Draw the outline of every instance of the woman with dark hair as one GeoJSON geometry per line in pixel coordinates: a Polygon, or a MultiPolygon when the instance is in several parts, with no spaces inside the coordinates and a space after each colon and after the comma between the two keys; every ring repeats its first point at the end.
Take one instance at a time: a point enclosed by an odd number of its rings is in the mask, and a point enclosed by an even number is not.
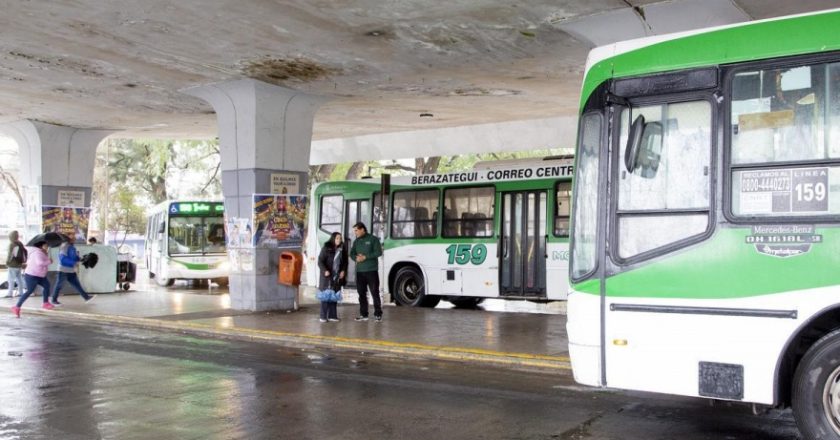
{"type": "MultiPolygon", "coordinates": [[[[329,240],[325,242],[318,259],[318,264],[320,271],[320,276],[318,288],[320,290],[330,289],[338,292],[346,283],[346,273],[348,265],[348,253],[344,242],[341,233],[335,232],[330,235],[329,240]]],[[[337,302],[329,301],[321,301],[320,323],[330,321],[335,322],[340,321],[337,315],[337,302]]]]}

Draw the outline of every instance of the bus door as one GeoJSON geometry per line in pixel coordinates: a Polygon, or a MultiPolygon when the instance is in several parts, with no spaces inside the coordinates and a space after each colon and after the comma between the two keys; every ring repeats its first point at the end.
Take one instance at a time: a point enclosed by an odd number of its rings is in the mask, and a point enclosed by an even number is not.
{"type": "Polygon", "coordinates": [[[166,229],[166,219],[168,216],[167,212],[159,213],[153,217],[152,233],[153,237],[151,251],[151,269],[156,275],[163,276],[162,272],[166,264],[168,253],[167,255],[168,232],[166,229]]]}
{"type": "MultiPolygon", "coordinates": [[[[348,254],[356,235],[353,233],[353,225],[359,222],[363,222],[368,229],[369,234],[371,231],[371,211],[370,200],[365,199],[361,200],[349,200],[345,202],[345,216],[343,236],[347,246],[348,254]]],[[[348,267],[346,275],[348,287],[355,287],[355,262],[348,257],[348,267]]]]}
{"type": "Polygon", "coordinates": [[[712,104],[713,100],[701,95],[692,101],[680,95],[679,101],[636,105],[622,108],[618,120],[618,148],[613,152],[611,188],[610,220],[607,224],[606,262],[602,306],[604,341],[632,340],[633,350],[621,344],[604,344],[606,383],[613,387],[662,391],[657,379],[683,368],[680,358],[661,357],[660,353],[683,349],[684,337],[663,337],[662,328],[672,328],[681,321],[694,320],[697,315],[676,311],[682,294],[689,298],[699,288],[661,280],[680,280],[686,267],[675,262],[673,255],[686,256],[686,248],[709,237],[711,212],[711,153],[713,145],[712,104]],[[637,371],[647,371],[650,380],[642,386],[637,371]],[[662,300],[649,300],[644,295],[662,300]]]}
{"type": "Polygon", "coordinates": [[[547,239],[546,230],[547,192],[543,189],[502,193],[502,221],[499,256],[500,260],[500,294],[504,296],[513,296],[544,297],[546,293],[546,245],[547,239]]]}

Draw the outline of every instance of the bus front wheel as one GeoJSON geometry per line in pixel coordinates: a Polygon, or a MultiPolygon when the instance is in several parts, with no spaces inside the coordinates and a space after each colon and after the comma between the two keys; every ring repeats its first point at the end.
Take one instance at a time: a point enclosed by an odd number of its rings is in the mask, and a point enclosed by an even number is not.
{"type": "Polygon", "coordinates": [[[175,280],[171,278],[165,278],[161,276],[155,276],[156,283],[160,286],[163,287],[170,287],[174,285],[175,280]]]}
{"type": "Polygon", "coordinates": [[[840,330],[835,330],[817,341],[807,352],[797,367],[793,382],[792,405],[797,424],[805,438],[819,440],[840,438],[840,330]]]}
{"type": "Polygon", "coordinates": [[[435,307],[441,299],[439,297],[429,296],[425,295],[425,281],[423,275],[417,268],[411,267],[404,267],[397,272],[394,285],[394,294],[397,305],[419,307],[435,307]]]}

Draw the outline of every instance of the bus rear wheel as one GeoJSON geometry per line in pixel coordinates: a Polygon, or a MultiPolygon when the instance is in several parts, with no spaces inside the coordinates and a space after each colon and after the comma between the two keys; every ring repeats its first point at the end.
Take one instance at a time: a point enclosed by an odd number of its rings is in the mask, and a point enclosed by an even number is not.
{"type": "Polygon", "coordinates": [[[395,287],[394,292],[395,300],[398,305],[417,307],[435,307],[440,301],[439,297],[425,295],[425,281],[423,276],[418,269],[411,267],[404,267],[397,272],[394,285],[395,287]]]}
{"type": "Polygon", "coordinates": [[[221,277],[213,280],[218,286],[223,287],[228,287],[229,285],[229,278],[227,277],[221,277]]]}
{"type": "Polygon", "coordinates": [[[797,367],[793,382],[792,405],[797,425],[805,438],[817,440],[832,439],[840,439],[840,330],[835,330],[817,341],[807,352],[797,367]]]}

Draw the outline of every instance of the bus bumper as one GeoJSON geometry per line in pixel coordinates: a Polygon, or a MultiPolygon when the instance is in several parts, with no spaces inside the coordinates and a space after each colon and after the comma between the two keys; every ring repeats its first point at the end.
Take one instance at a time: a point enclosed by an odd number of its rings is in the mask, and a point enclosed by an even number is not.
{"type": "Polygon", "coordinates": [[[223,278],[227,278],[230,273],[230,268],[228,263],[224,262],[215,267],[204,269],[193,269],[181,266],[177,264],[171,264],[167,272],[166,277],[170,279],[201,280],[223,278]]]}
{"type": "Polygon", "coordinates": [[[572,290],[568,296],[567,305],[567,330],[569,345],[569,351],[574,379],[578,384],[593,386],[602,386],[601,377],[601,350],[600,341],[601,337],[600,322],[600,296],[578,292],[572,290]]]}

